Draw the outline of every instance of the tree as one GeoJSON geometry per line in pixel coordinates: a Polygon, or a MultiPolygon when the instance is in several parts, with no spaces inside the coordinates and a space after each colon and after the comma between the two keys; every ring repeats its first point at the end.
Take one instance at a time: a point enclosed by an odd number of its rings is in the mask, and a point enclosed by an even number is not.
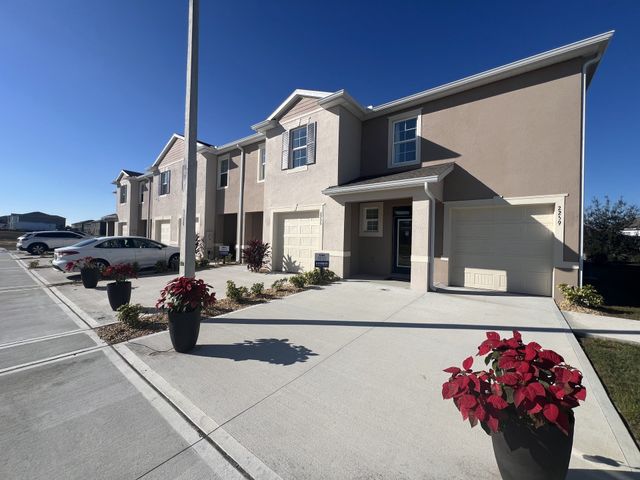
{"type": "Polygon", "coordinates": [[[616,261],[628,261],[640,255],[640,237],[634,237],[623,235],[622,230],[632,224],[640,214],[640,209],[635,205],[629,204],[621,198],[614,202],[610,201],[609,197],[605,196],[604,203],[594,197],[590,206],[586,209],[584,226],[585,230],[584,247],[588,259],[595,262],[616,261]]]}

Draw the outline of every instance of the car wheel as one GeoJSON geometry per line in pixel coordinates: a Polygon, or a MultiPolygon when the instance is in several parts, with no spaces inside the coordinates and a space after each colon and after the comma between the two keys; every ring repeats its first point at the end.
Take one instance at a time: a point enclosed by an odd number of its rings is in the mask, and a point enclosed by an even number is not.
{"type": "Polygon", "coordinates": [[[40,255],[44,254],[47,250],[47,246],[45,244],[41,243],[35,243],[33,244],[32,244],[27,248],[28,252],[32,255],[40,255]]]}
{"type": "Polygon", "coordinates": [[[168,265],[171,270],[178,270],[179,266],[179,254],[175,254],[170,257],[168,265]]]}
{"type": "Polygon", "coordinates": [[[109,263],[107,261],[100,259],[94,259],[93,261],[94,263],[97,267],[100,272],[101,272],[108,267],[109,267],[109,263]]]}

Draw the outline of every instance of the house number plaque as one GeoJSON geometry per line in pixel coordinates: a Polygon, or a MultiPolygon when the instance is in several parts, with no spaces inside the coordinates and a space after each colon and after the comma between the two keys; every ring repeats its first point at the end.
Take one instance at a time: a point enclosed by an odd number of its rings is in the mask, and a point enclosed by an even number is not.
{"type": "Polygon", "coordinates": [[[557,208],[557,224],[560,225],[562,224],[562,208],[563,207],[559,206],[557,208]]]}

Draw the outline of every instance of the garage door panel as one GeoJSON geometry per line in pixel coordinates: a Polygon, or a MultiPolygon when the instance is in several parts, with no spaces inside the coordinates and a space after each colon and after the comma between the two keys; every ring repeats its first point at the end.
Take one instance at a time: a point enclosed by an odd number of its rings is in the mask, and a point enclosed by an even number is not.
{"type": "Polygon", "coordinates": [[[458,209],[452,211],[452,238],[450,266],[451,284],[477,288],[545,295],[551,295],[552,257],[554,237],[553,230],[554,205],[532,205],[526,206],[491,207],[458,209]]]}
{"type": "Polygon", "coordinates": [[[308,270],[313,269],[315,252],[319,250],[320,244],[320,220],[318,211],[310,211],[308,212],[302,212],[278,214],[278,237],[277,244],[280,244],[281,257],[276,260],[275,268],[291,271],[308,270]]]}

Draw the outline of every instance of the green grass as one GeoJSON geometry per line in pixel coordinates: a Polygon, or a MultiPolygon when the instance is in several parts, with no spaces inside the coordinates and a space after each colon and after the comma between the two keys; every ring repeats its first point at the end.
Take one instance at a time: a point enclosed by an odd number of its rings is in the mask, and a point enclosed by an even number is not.
{"type": "Polygon", "coordinates": [[[607,305],[598,309],[606,315],[619,317],[627,319],[640,320],[640,307],[634,306],[612,306],[607,305]]]}
{"type": "Polygon", "coordinates": [[[625,420],[636,442],[640,447],[640,381],[640,345],[631,344],[595,338],[580,338],[580,342],[582,346],[593,365],[614,404],[625,420]]]}

